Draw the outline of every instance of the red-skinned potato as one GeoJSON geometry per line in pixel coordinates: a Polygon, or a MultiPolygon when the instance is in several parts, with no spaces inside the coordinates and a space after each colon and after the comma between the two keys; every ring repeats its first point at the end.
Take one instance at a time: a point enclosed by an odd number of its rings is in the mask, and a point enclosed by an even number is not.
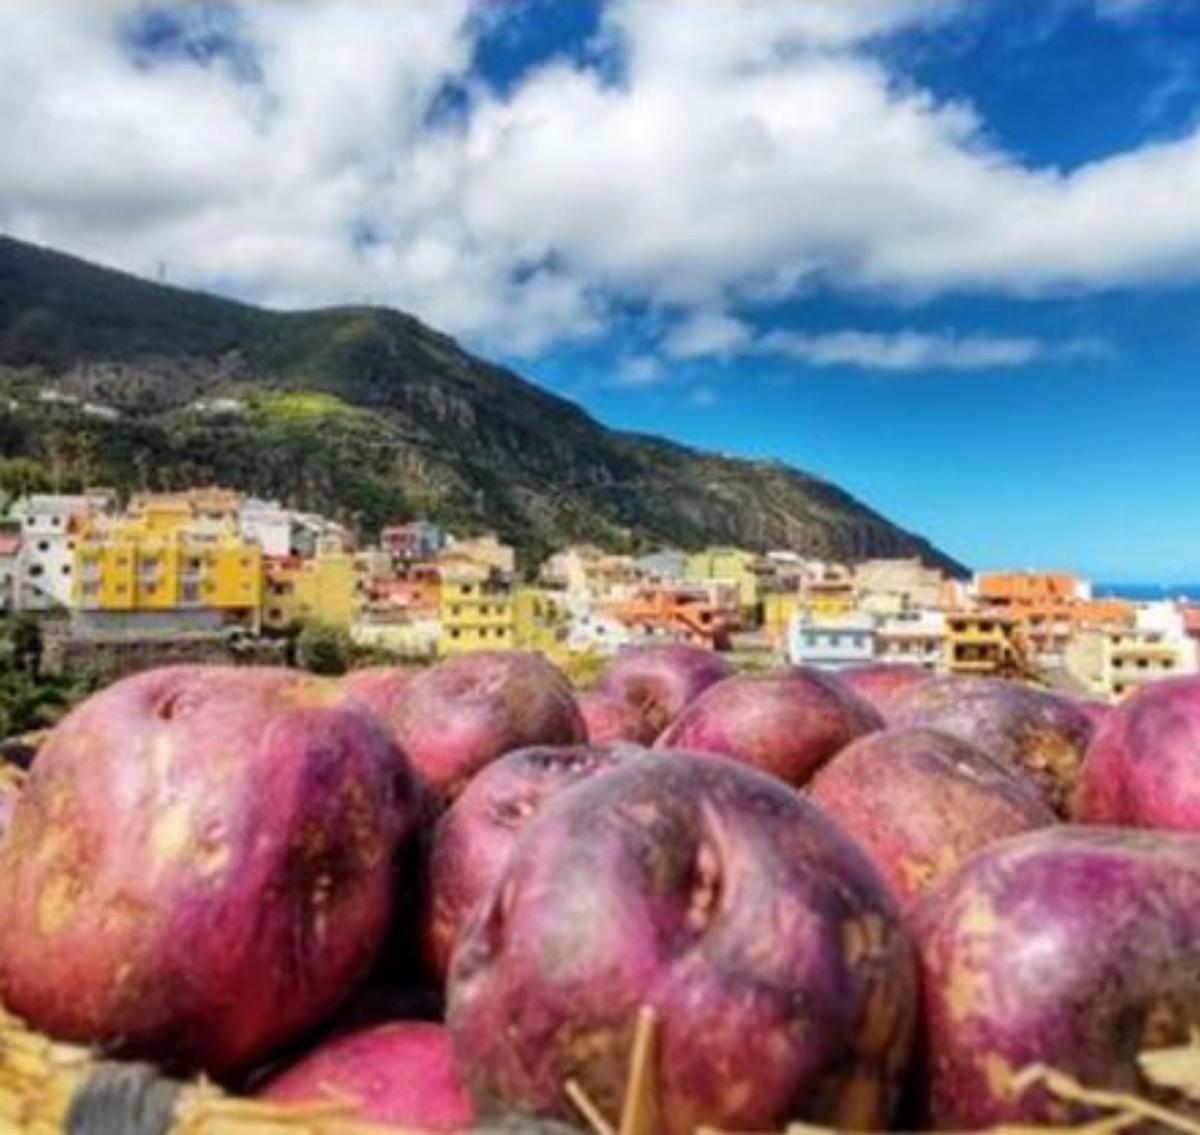
{"type": "Polygon", "coordinates": [[[810,784],[810,795],[868,855],[905,908],[980,849],[1001,839],[1055,823],[1056,817],[1028,778],[950,735],[917,727],[887,729],[856,740],[819,770],[810,784]]]}
{"type": "Polygon", "coordinates": [[[515,749],[538,744],[572,744],[586,741],[585,725],[567,678],[539,654],[513,651],[482,651],[455,657],[416,675],[403,689],[387,721],[397,741],[424,782],[446,798],[453,798],[476,773],[500,756],[515,749]]]}
{"type": "Polygon", "coordinates": [[[331,685],[286,671],[184,666],[148,672],[116,683],[79,706],[52,731],[21,794],[0,853],[0,1000],[49,1035],[197,1068],[218,1076],[243,1071],[319,1023],[350,994],[373,962],[389,918],[396,844],[413,822],[414,782],[402,755],[372,716],[331,704],[331,685]]]}
{"type": "Polygon", "coordinates": [[[428,915],[424,936],[429,970],[444,982],[458,933],[473,909],[500,876],[522,831],[551,798],[584,780],[644,754],[645,750],[635,745],[618,743],[604,745],[540,746],[509,752],[475,777],[437,824],[429,864],[428,915]]]}
{"type": "Polygon", "coordinates": [[[577,701],[585,723],[588,741],[593,744],[624,741],[647,745],[653,742],[658,732],[648,722],[642,711],[630,703],[596,689],[579,695],[577,701]]]}
{"type": "Polygon", "coordinates": [[[772,774],[794,786],[805,785],[817,769],[849,743],[883,726],[879,713],[827,673],[808,667],[796,667],[766,675],[733,677],[711,687],[682,712],[656,742],[655,747],[717,753],[740,760],[772,774]]]}
{"type": "Polygon", "coordinates": [[[1200,832],[1200,678],[1186,677],[1151,683],[1111,709],[1089,746],[1072,805],[1073,816],[1082,823],[1110,824],[1200,832]]]}
{"type": "Polygon", "coordinates": [[[634,708],[642,719],[644,730],[641,740],[649,744],[689,704],[709,687],[733,675],[733,669],[725,659],[712,651],[681,644],[662,646],[628,647],[620,651],[607,667],[597,682],[598,691],[623,701],[634,708]]]}
{"type": "Polygon", "coordinates": [[[429,1023],[394,1021],[332,1039],[273,1078],[259,1093],[261,1099],[281,1104],[338,1105],[338,1117],[348,1122],[400,1125],[430,1133],[463,1132],[474,1122],[475,1114],[453,1062],[448,1035],[443,1026],[429,1023]]]}
{"type": "Polygon", "coordinates": [[[887,721],[891,703],[903,691],[932,679],[933,673],[916,665],[893,663],[879,663],[848,667],[837,671],[837,678],[847,687],[877,710],[883,718],[887,721]]]}
{"type": "Polygon", "coordinates": [[[342,677],[338,682],[342,699],[349,704],[360,706],[384,720],[388,718],[401,695],[416,673],[416,670],[395,666],[364,667],[351,671],[342,677]]]}
{"type": "Polygon", "coordinates": [[[918,905],[914,919],[921,957],[928,1068],[928,1109],[935,1129],[969,1130],[1028,1124],[1074,1125],[1095,1116],[1084,1107],[1052,1097],[1043,1087],[1016,1092],[1012,1075],[1036,1063],[1052,1067],[1091,1087],[1128,1091],[1163,1102],[1163,1096],[1141,1077],[1139,1052],[1186,1043],[1200,1020],[1200,836],[1059,825],[998,843],[980,852],[918,905]]]}
{"type": "Polygon", "coordinates": [[[924,726],[957,736],[992,757],[1024,770],[1036,780],[1045,799],[1061,817],[1066,811],[1093,728],[1090,717],[1070,699],[1018,683],[989,678],[946,676],[913,686],[895,696],[889,711],[890,725],[924,726]]]}
{"type": "Polygon", "coordinates": [[[892,1110],[908,1060],[916,996],[911,942],[894,901],[864,854],[816,807],[773,777],[713,754],[650,752],[558,795],[526,828],[502,875],[466,925],[454,956],[448,990],[448,1023],[471,1096],[482,1110],[504,1107],[541,1116],[570,1115],[563,1084],[575,1079],[606,1115],[619,1115],[638,1010],[647,1005],[658,1015],[656,1135],[690,1135],[705,1124],[732,1131],[780,1130],[788,1120],[806,1119],[844,1129],[882,1128],[892,1110]]]}

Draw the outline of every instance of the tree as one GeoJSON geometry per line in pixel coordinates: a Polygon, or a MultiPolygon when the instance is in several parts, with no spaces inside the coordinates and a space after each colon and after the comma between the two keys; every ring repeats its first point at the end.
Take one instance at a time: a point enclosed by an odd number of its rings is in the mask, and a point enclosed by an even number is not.
{"type": "Polygon", "coordinates": [[[320,675],[341,675],[349,670],[353,657],[353,643],[346,631],[337,627],[311,622],[303,628],[297,640],[297,662],[303,668],[320,675]]]}
{"type": "Polygon", "coordinates": [[[10,634],[12,658],[15,666],[36,680],[40,674],[43,650],[42,632],[40,623],[34,614],[22,613],[13,620],[10,634]]]}

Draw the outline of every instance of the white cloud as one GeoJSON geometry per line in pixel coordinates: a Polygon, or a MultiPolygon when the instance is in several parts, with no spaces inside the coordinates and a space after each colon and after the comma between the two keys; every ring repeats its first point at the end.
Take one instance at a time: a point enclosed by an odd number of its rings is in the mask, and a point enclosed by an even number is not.
{"type": "Polygon", "coordinates": [[[1024,366],[1046,355],[1048,349],[1039,339],[1024,337],[999,337],[906,331],[890,334],[847,330],[813,335],[779,331],[764,336],[759,346],[765,352],[797,359],[816,366],[851,366],[869,369],[898,370],[933,369],[973,370],[1024,366]]]}
{"type": "MultiPolygon", "coordinates": [[[[261,76],[251,83],[235,67],[174,57],[138,66],[118,36],[135,4],[58,3],[5,5],[0,43],[0,228],[148,274],[164,263],[177,283],[209,283],[282,306],[365,299],[406,308],[445,328],[509,350],[535,351],[559,338],[600,333],[626,301],[684,314],[663,345],[678,357],[745,349],[745,330],[735,313],[758,300],[791,297],[814,285],[917,297],[962,289],[1018,296],[1200,277],[1200,133],[1128,150],[1068,171],[1032,166],[997,148],[969,105],[939,101],[890,73],[862,44],[914,21],[945,19],[956,10],[952,0],[705,0],[692,6],[649,0],[614,0],[604,18],[605,37],[624,60],[619,82],[587,64],[559,59],[526,75],[503,98],[470,76],[473,22],[467,0],[389,5],[343,2],[245,4],[239,33],[261,76]],[[468,92],[456,120],[440,121],[430,111],[448,83],[468,92]]],[[[858,351],[863,357],[1008,358],[1032,349],[1027,340],[827,340],[803,340],[810,355],[858,351]]]]}
{"type": "Polygon", "coordinates": [[[615,378],[615,385],[627,387],[645,387],[659,384],[667,380],[669,372],[659,359],[649,354],[639,354],[623,358],[618,365],[615,378]]]}
{"type": "Polygon", "coordinates": [[[674,359],[686,359],[710,356],[722,357],[739,352],[751,342],[753,331],[749,324],[722,312],[702,310],[696,312],[670,330],[662,341],[662,347],[667,356],[674,359]]]}

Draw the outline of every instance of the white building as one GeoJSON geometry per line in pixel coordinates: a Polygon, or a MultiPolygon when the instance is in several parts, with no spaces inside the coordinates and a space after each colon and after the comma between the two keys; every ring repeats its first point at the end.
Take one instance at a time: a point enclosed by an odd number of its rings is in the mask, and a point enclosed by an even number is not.
{"type": "Polygon", "coordinates": [[[875,659],[876,628],[874,620],[869,616],[856,612],[845,616],[816,618],[801,614],[794,616],[789,623],[787,643],[789,661],[795,665],[806,665],[833,670],[872,663],[875,659]]]}
{"type": "Polygon", "coordinates": [[[569,652],[611,654],[635,641],[635,635],[626,624],[606,614],[593,611],[586,602],[567,599],[568,623],[566,645],[569,652]]]}
{"type": "Polygon", "coordinates": [[[20,525],[21,546],[18,554],[14,592],[14,604],[18,610],[48,610],[71,605],[72,576],[76,537],[82,525],[90,516],[114,512],[116,504],[115,494],[106,489],[82,494],[35,494],[18,499],[10,510],[10,517],[20,525]]]}
{"type": "Polygon", "coordinates": [[[879,662],[915,665],[933,671],[939,667],[943,656],[945,633],[945,620],[942,612],[933,610],[919,610],[905,612],[882,619],[876,628],[876,657],[879,662]]]}
{"type": "Polygon", "coordinates": [[[1160,612],[1152,612],[1139,619],[1139,625],[1133,626],[1097,626],[1080,628],[1072,637],[1064,654],[1067,672],[1096,696],[1120,699],[1148,682],[1197,672],[1197,645],[1184,631],[1181,615],[1178,628],[1160,612]]]}
{"type": "Polygon", "coordinates": [[[296,554],[293,533],[295,527],[292,511],[283,508],[277,501],[249,498],[242,503],[238,513],[238,527],[243,538],[258,542],[265,556],[282,557],[296,554]]]}

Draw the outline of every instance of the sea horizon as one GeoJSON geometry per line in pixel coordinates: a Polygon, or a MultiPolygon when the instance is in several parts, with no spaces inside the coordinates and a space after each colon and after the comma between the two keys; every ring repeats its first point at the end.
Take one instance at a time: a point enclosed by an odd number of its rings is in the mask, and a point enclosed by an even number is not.
{"type": "Polygon", "coordinates": [[[1099,598],[1117,598],[1145,602],[1160,600],[1174,600],[1183,599],[1200,601],[1200,582],[1163,583],[1143,582],[1100,582],[1093,585],[1093,594],[1099,598]]]}

